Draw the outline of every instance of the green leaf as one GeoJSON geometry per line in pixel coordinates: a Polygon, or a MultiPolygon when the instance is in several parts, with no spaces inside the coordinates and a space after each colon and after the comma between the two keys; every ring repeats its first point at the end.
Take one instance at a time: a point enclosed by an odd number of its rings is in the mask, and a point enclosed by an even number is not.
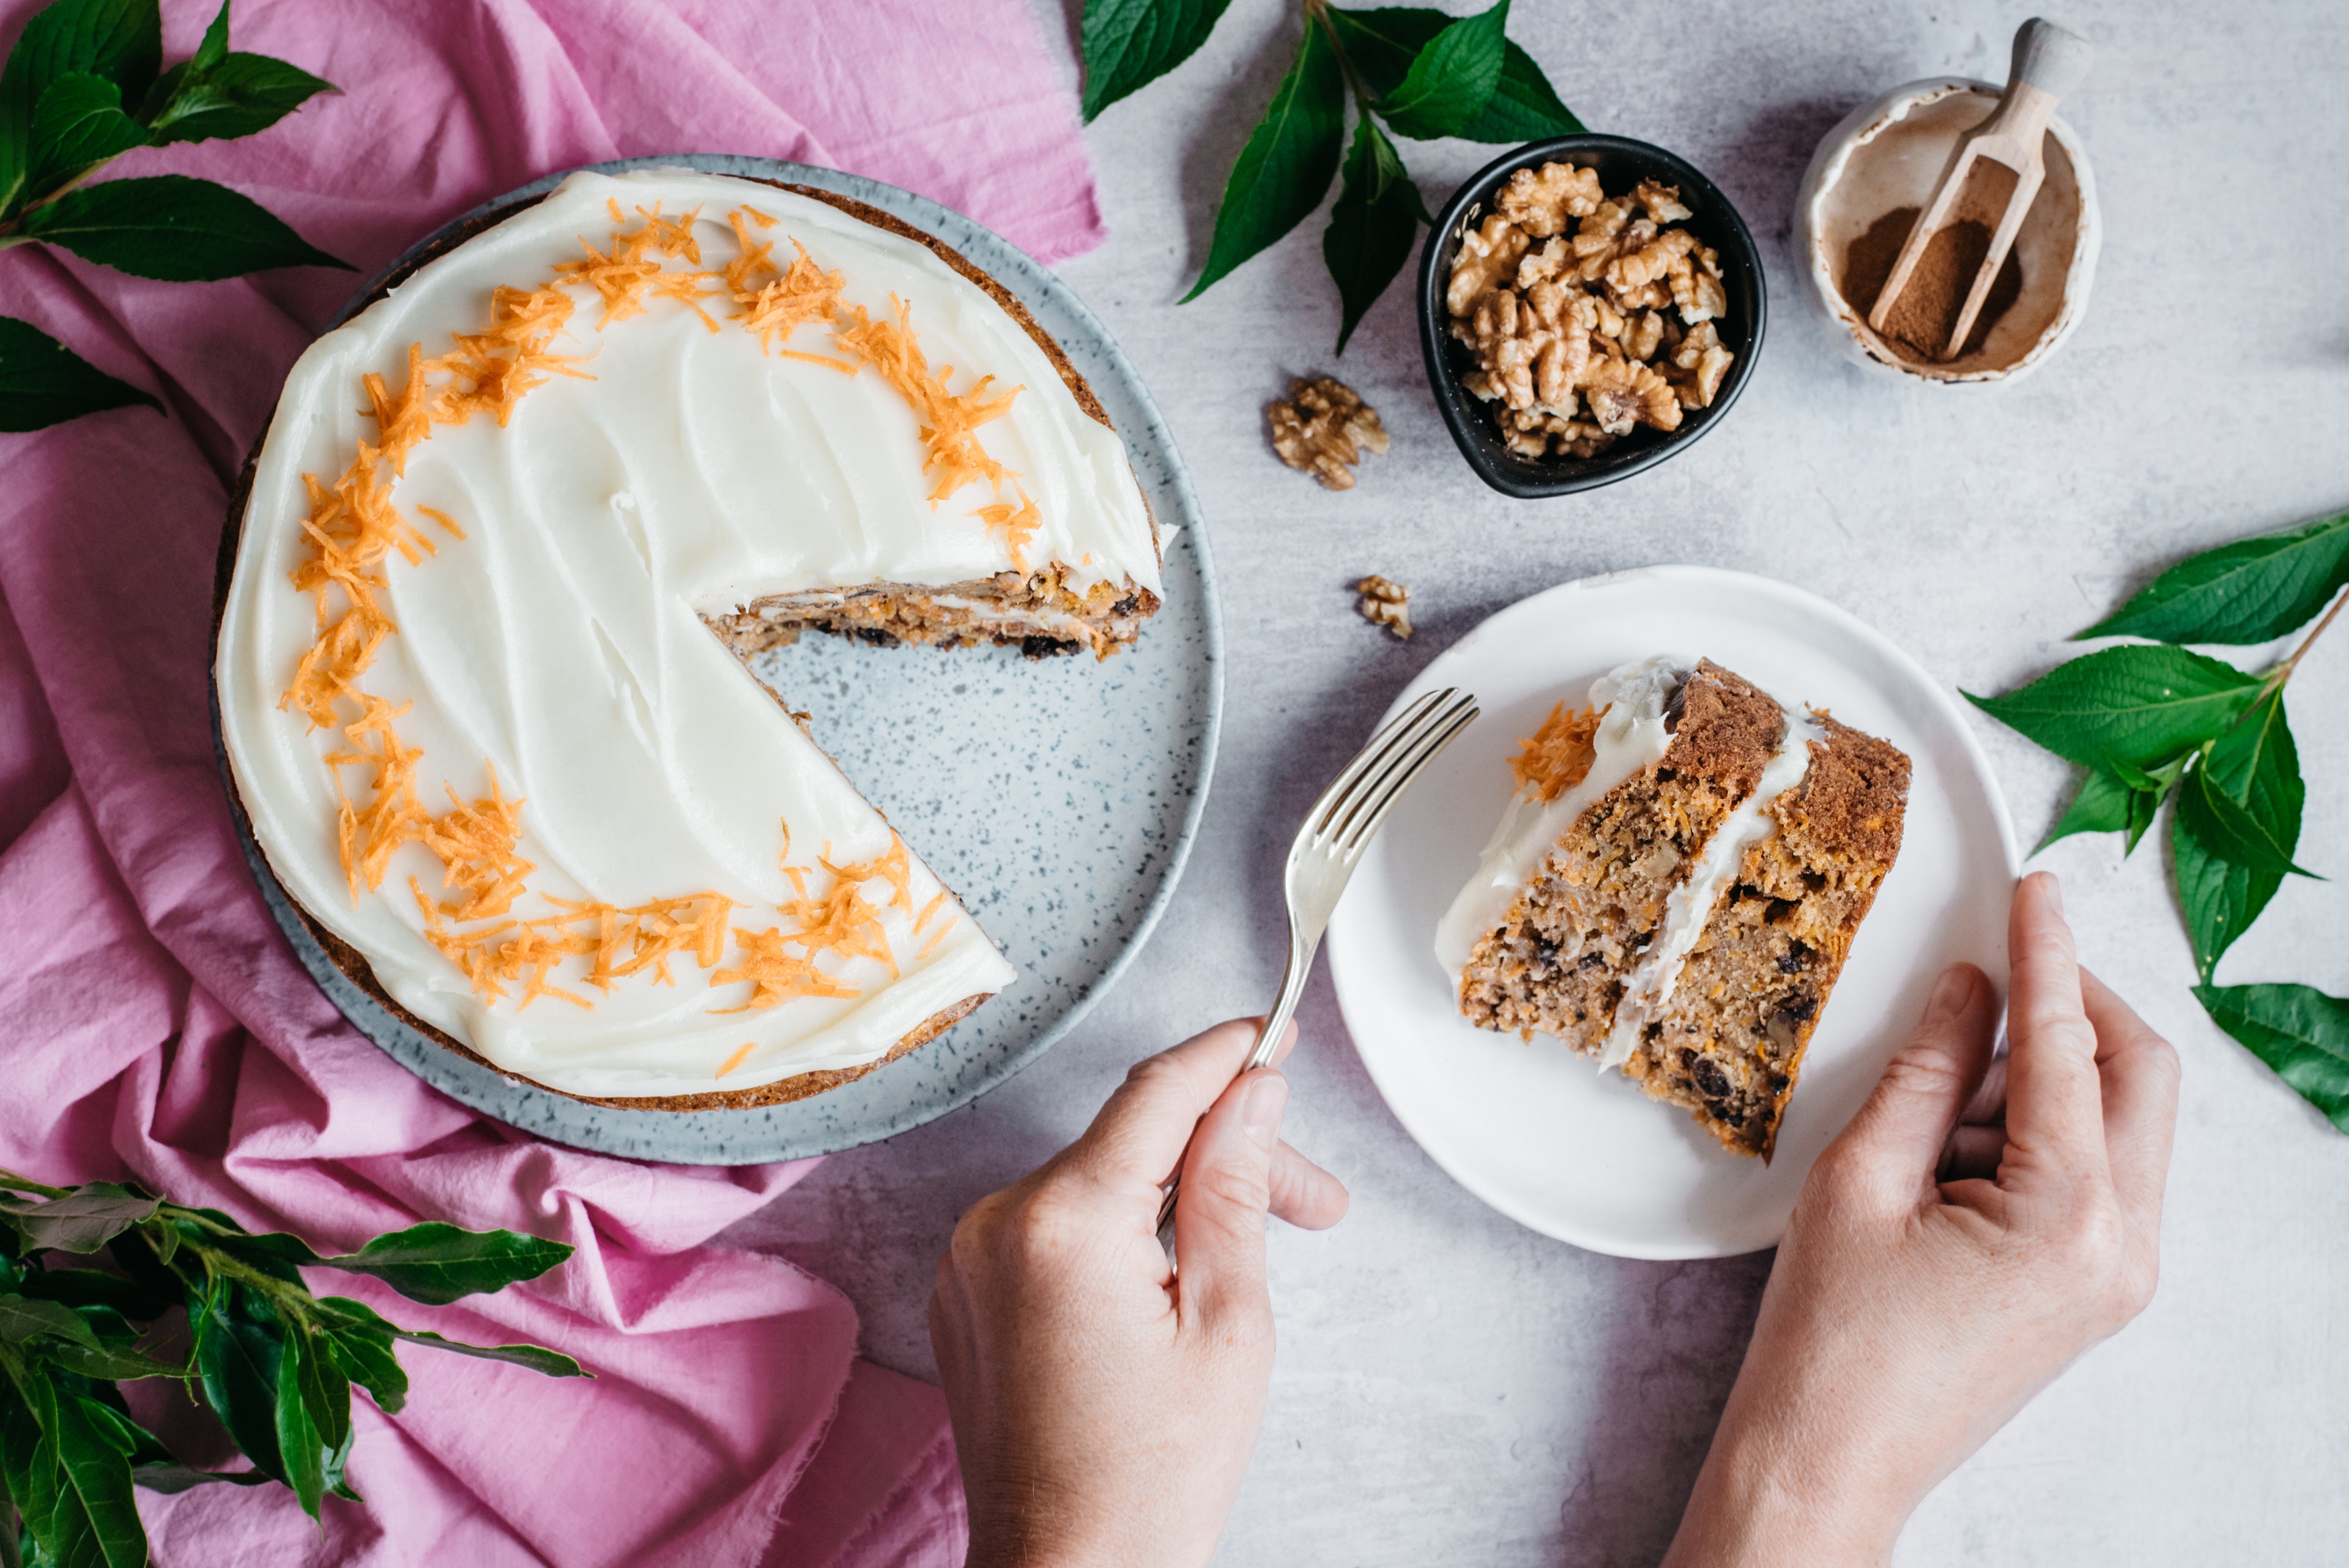
{"type": "Polygon", "coordinates": [[[15,1215],[28,1247],[78,1253],[93,1253],[117,1235],[156,1212],[160,1201],[115,1183],[89,1182],[67,1197],[43,1201],[0,1195],[0,1210],[15,1215]]]}
{"type": "Polygon", "coordinates": [[[62,246],[88,260],[137,275],[170,281],[211,280],[283,266],[310,265],[348,267],[346,264],[315,248],[251,199],[216,183],[175,174],[111,181],[73,191],[25,214],[23,231],[30,236],[62,246]]]}
{"type": "Polygon", "coordinates": [[[105,1382],[129,1381],[159,1376],[184,1377],[188,1369],[183,1366],[163,1362],[122,1346],[108,1345],[93,1349],[74,1345],[51,1346],[47,1354],[59,1366],[80,1376],[105,1382]]]}
{"type": "Polygon", "coordinates": [[[121,109],[119,88],[101,77],[78,72],[61,77],[42,94],[32,124],[33,190],[45,192],[72,182],[123,152],[149,143],[146,130],[121,109]]]}
{"type": "MultiPolygon", "coordinates": [[[[1419,50],[1455,19],[1443,12],[1420,6],[1348,10],[1332,7],[1328,12],[1339,40],[1372,98],[1383,98],[1398,88],[1419,50]]],[[[1506,44],[1499,80],[1485,110],[1454,134],[1468,140],[1491,143],[1515,143],[1582,132],[1586,128],[1559,99],[1537,64],[1516,43],[1506,44]]]]}
{"type": "Polygon", "coordinates": [[[278,1446],[276,1416],[285,1327],[273,1307],[246,1287],[221,1279],[207,1294],[191,1301],[190,1313],[195,1336],[194,1358],[205,1398],[238,1446],[261,1470],[281,1480],[287,1479],[278,1446]]]}
{"type": "Polygon", "coordinates": [[[225,1483],[246,1487],[271,1484],[274,1479],[258,1470],[230,1471],[226,1472],[197,1469],[176,1462],[134,1466],[132,1473],[135,1485],[164,1494],[175,1494],[206,1483],[225,1483]]]}
{"type": "Polygon", "coordinates": [[[2131,799],[2137,793],[2128,784],[2106,769],[2089,769],[2065,814],[2032,853],[2038,854],[2063,838],[2075,834],[2127,830],[2131,822],[2131,799]]]}
{"type": "Polygon", "coordinates": [[[245,137],[267,128],[317,93],[335,90],[332,85],[283,60],[264,56],[227,51],[229,4],[223,3],[194,56],[164,74],[149,94],[140,114],[160,143],[245,137]]]}
{"type": "Polygon", "coordinates": [[[2214,659],[2168,646],[2131,646],[2105,649],[2071,660],[2016,691],[1990,699],[1965,693],[1977,706],[2046,749],[2075,762],[2111,771],[2161,765],[2225,732],[2254,701],[2262,680],[2214,659]]]}
{"type": "Polygon", "coordinates": [[[2240,541],[2191,557],[2168,569],[2106,619],[2075,635],[2079,637],[2131,636],[2178,643],[2242,645],[2271,641],[2313,618],[2349,580],[2349,510],[2276,534],[2240,541]]]}
{"type": "Polygon", "coordinates": [[[1081,47],[1084,67],[1081,114],[1088,124],[1109,106],[1177,67],[1205,43],[1229,0],[1086,0],[1081,29],[1081,47]]]}
{"type": "Polygon", "coordinates": [[[2298,984],[2263,984],[2224,987],[2205,984],[2195,987],[2195,995],[2216,1023],[2269,1065],[2285,1083],[2320,1109],[2339,1129],[2349,1133],[2349,1001],[2298,984]]]}
{"type": "Polygon", "coordinates": [[[1509,0],[1499,0],[1484,13],[1447,23],[1413,57],[1401,82],[1377,103],[1378,111],[1397,134],[1420,140],[1458,135],[1485,112],[1498,88],[1506,49],[1506,28],[1509,0]]]}
{"type": "Polygon", "coordinates": [[[380,1409],[395,1415],[404,1405],[409,1384],[393,1349],[397,1330],[360,1303],[347,1298],[320,1298],[323,1344],[326,1353],[349,1381],[366,1388],[380,1409]],[[358,1314],[372,1323],[360,1322],[358,1314]]]}
{"type": "Polygon", "coordinates": [[[112,1435],[111,1411],[83,1396],[60,1393],[54,1401],[55,1427],[45,1435],[54,1443],[61,1481],[47,1542],[61,1563],[103,1563],[106,1568],[146,1568],[149,1560],[147,1542],[137,1512],[128,1454],[112,1435]]]}
{"type": "Polygon", "coordinates": [[[2290,849],[2279,844],[2272,827],[2210,782],[2201,769],[2188,773],[2179,787],[2179,809],[2202,847],[2233,865],[2272,875],[2315,876],[2292,862],[2290,849]]]}
{"type": "Polygon", "coordinates": [[[1342,137],[1346,85],[1329,35],[1309,16],[1296,58],[1243,150],[1227,182],[1206,268],[1183,302],[1186,303],[1295,227],[1318,206],[1338,168],[1342,137]]]}
{"type": "MultiPolygon", "coordinates": [[[[2267,825],[2269,834],[2288,853],[2297,846],[2305,794],[2281,687],[2261,700],[2242,721],[2214,743],[2199,766],[2208,782],[2267,825]]],[[[2208,982],[2226,949],[2250,927],[2281,887],[2282,874],[2233,864],[2202,844],[2182,814],[2173,824],[2173,847],[2180,901],[2194,948],[2199,979],[2208,982]]]]}
{"type": "Polygon", "coordinates": [[[400,1330],[396,1336],[402,1340],[472,1357],[500,1361],[524,1366],[550,1376],[592,1376],[572,1357],[546,1347],[526,1345],[483,1346],[450,1340],[428,1332],[400,1330]]]}
{"type": "Polygon", "coordinates": [[[105,374],[27,322],[0,316],[0,432],[27,431],[104,410],[141,405],[161,411],[161,404],[147,392],[105,374]]]}
{"type": "Polygon", "coordinates": [[[20,1287],[23,1294],[73,1306],[98,1305],[108,1306],[126,1317],[148,1322],[163,1314],[178,1299],[163,1300],[139,1282],[94,1269],[50,1268],[30,1273],[20,1287]]]}
{"type": "Polygon", "coordinates": [[[1337,351],[1340,355],[1360,320],[1409,260],[1421,223],[1426,220],[1423,205],[1395,150],[1368,114],[1359,116],[1352,147],[1346,161],[1342,187],[1321,243],[1325,262],[1340,290],[1342,312],[1337,351]]]}
{"type": "Polygon", "coordinates": [[[161,45],[158,0],[58,0],[30,18],[0,70],[0,217],[11,216],[47,191],[34,188],[34,119],[42,97],[59,78],[82,72],[103,78],[118,88],[118,104],[140,101],[160,66],[161,45]]]}
{"type": "Polygon", "coordinates": [[[1485,110],[1455,134],[1466,140],[1488,143],[1516,143],[1585,132],[1586,127],[1563,103],[1537,63],[1514,42],[1506,45],[1503,68],[1493,95],[1485,110]]]}
{"type": "Polygon", "coordinates": [[[100,1348],[100,1341],[89,1324],[70,1307],[58,1303],[10,1294],[0,1296],[0,1340],[20,1344],[44,1334],[59,1340],[83,1345],[94,1351],[100,1348]]]}
{"type": "Polygon", "coordinates": [[[305,1512],[315,1519],[318,1516],[320,1502],[328,1483],[325,1476],[326,1445],[305,1393],[316,1363],[305,1343],[308,1336],[297,1329],[284,1334],[274,1402],[274,1434],[285,1472],[284,1477],[305,1512]]]}
{"type": "Polygon", "coordinates": [[[567,1244],[502,1230],[473,1233],[442,1222],[427,1222],[369,1241],[357,1253],[321,1260],[327,1266],[378,1277],[410,1299],[444,1305],[469,1294],[499,1290],[505,1285],[540,1276],[569,1257],[574,1249],[567,1244]]]}

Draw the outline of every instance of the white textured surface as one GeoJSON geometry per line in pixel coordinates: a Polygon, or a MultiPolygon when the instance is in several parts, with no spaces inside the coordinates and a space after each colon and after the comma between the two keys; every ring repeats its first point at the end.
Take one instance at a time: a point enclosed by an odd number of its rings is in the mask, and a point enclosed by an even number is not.
{"type": "MultiPolygon", "coordinates": [[[[1285,64],[1292,7],[1243,0],[1203,54],[1092,130],[1113,238],[1063,271],[1141,367],[1181,443],[1210,519],[1228,615],[1230,707],[1206,826],[1177,898],[1137,966],[1061,1047],[978,1104],[884,1146],[833,1158],[738,1237],[773,1243],[854,1297],[875,1359],[934,1376],[923,1314],[933,1266],[958,1210],[1072,1137],[1133,1060],[1210,1021],[1265,1005],[1279,973],[1278,857],[1299,813],[1407,677],[1490,610],[1558,580],[1641,564],[1688,560],[1795,577],[1884,629],[1950,683],[2002,691],[2064,656],[2063,639],[2176,556],[2349,503],[2338,451],[2349,397],[2349,213],[2336,201],[2349,108],[2331,73],[2349,46],[2349,12],[2314,1],[2186,11],[2077,3],[2056,18],[2096,41],[2096,68],[2065,109],[2095,159],[2107,228],[2095,300],[2077,337],[2026,384],[1961,398],[1864,379],[1800,306],[1789,240],[1794,188],[1817,139],[1850,107],[1890,84],[1940,72],[2002,78],[2017,10],[1979,5],[1749,7],[1715,1],[1519,8],[1511,26],[1590,124],[1665,143],[1713,174],[1756,229],[1776,311],[1753,385],[1723,428],[1673,462],[1615,488],[1553,503],[1512,503],[1483,490],[1455,457],[1424,389],[1405,289],[1381,300],[1337,368],[1383,412],[1395,441],[1351,493],[1330,495],[1279,468],[1264,446],[1259,405],[1292,373],[1329,367],[1337,316],[1314,225],[1179,310],[1224,173],[1285,64]],[[1401,645],[1355,618],[1344,581],[1369,570],[1409,583],[1419,637],[1401,645]]],[[[1615,1262],[1543,1239],[1483,1208],[1427,1162],[1379,1104],[1318,976],[1304,1004],[1288,1136],[1352,1185],[1354,1212],[1326,1236],[1275,1230],[1270,1248],[1282,1345],[1262,1441],[1218,1562],[1255,1564],[1644,1564],[1661,1555],[1740,1358],[1769,1257],[1678,1265],[1615,1262]]],[[[2349,1143],[2201,1016],[2159,846],[2070,840],[2040,861],[2063,874],[2085,958],[2178,1044],[2186,1069],[2159,1296],[2142,1320],[2077,1366],[1926,1501],[1895,1557],[1898,1564],[2331,1563],[2349,1526],[2349,1143]]],[[[2225,962],[2221,981],[2295,980],[2349,993],[2349,631],[2338,627],[2294,680],[2292,701],[2310,788],[2303,859],[2336,880],[2292,883],[2225,962]]],[[[2044,833],[2070,787],[2066,766],[1986,722],[1980,725],[2026,842],[2044,833]]],[[[1448,143],[1403,149],[1431,202],[1487,159],[1487,149],[1448,143]]]]}

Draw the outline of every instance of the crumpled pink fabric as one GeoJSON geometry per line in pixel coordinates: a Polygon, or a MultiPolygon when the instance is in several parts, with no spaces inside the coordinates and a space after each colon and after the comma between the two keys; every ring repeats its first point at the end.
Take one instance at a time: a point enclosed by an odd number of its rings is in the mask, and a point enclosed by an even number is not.
{"type": "MultiPolygon", "coordinates": [[[[360,272],[296,269],[211,284],[155,284],[27,247],[0,256],[0,312],[31,320],[109,371],[159,393],[172,414],[127,409],[0,441],[0,1162],[52,1181],[124,1177],[335,1251],[424,1218],[525,1230],[575,1244],[574,1259],[546,1279],[440,1310],[408,1303],[355,1276],[316,1277],[407,1324],[471,1340],[557,1345],[597,1374],[574,1381],[408,1346],[413,1397],[396,1418],[359,1398],[352,1480],[365,1506],[327,1500],[321,1529],[280,1489],[208,1488],[141,1501],[160,1563],[197,1565],[959,1563],[963,1508],[937,1391],[857,1360],[854,1310],[835,1290],[777,1261],[707,1245],[720,1229],[786,1191],[807,1164],[725,1169],[653,1166],[564,1149],[491,1122],[428,1088],[352,1030],[300,971],[261,902],[231,832],[207,721],[209,613],[226,486],[264,427],[285,369],[365,275],[450,216],[545,172],[610,158],[709,150],[833,164],[909,187],[979,218],[1047,261],[1089,248],[1104,234],[1072,105],[1024,0],[241,0],[233,45],[289,59],[340,86],[257,138],[131,154],[110,173],[192,172],[234,184],[360,272]]],[[[165,0],[167,59],[191,53],[212,0],[165,0]]],[[[0,0],[0,38],[13,39],[39,0],[0,0]]]]}

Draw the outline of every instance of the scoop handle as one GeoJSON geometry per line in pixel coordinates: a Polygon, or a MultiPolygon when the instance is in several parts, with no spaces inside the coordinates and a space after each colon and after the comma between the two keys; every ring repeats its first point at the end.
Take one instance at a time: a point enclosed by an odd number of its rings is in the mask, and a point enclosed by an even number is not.
{"type": "Polygon", "coordinates": [[[2088,39],[2044,19],[2033,16],[2019,28],[2013,42],[2009,89],[2019,84],[2035,88],[2058,99],[2071,92],[2085,76],[2093,61],[2094,47],[2088,39]]]}

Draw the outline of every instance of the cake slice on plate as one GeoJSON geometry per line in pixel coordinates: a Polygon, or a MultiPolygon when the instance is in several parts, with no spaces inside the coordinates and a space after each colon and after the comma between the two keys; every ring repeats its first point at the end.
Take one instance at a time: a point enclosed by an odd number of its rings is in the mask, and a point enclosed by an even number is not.
{"type": "Polygon", "coordinates": [[[1640,1083],[1650,1096],[1685,1106],[1729,1151],[1769,1158],[1803,1060],[1855,937],[1900,847],[1910,761],[1896,747],[1811,709],[1795,710],[1713,662],[1663,656],[1621,667],[1593,683],[1580,711],[1560,702],[1510,763],[1519,782],[1478,867],[1438,928],[1436,954],[1454,979],[1462,1012],[1480,1028],[1554,1036],[1640,1083]]]}

